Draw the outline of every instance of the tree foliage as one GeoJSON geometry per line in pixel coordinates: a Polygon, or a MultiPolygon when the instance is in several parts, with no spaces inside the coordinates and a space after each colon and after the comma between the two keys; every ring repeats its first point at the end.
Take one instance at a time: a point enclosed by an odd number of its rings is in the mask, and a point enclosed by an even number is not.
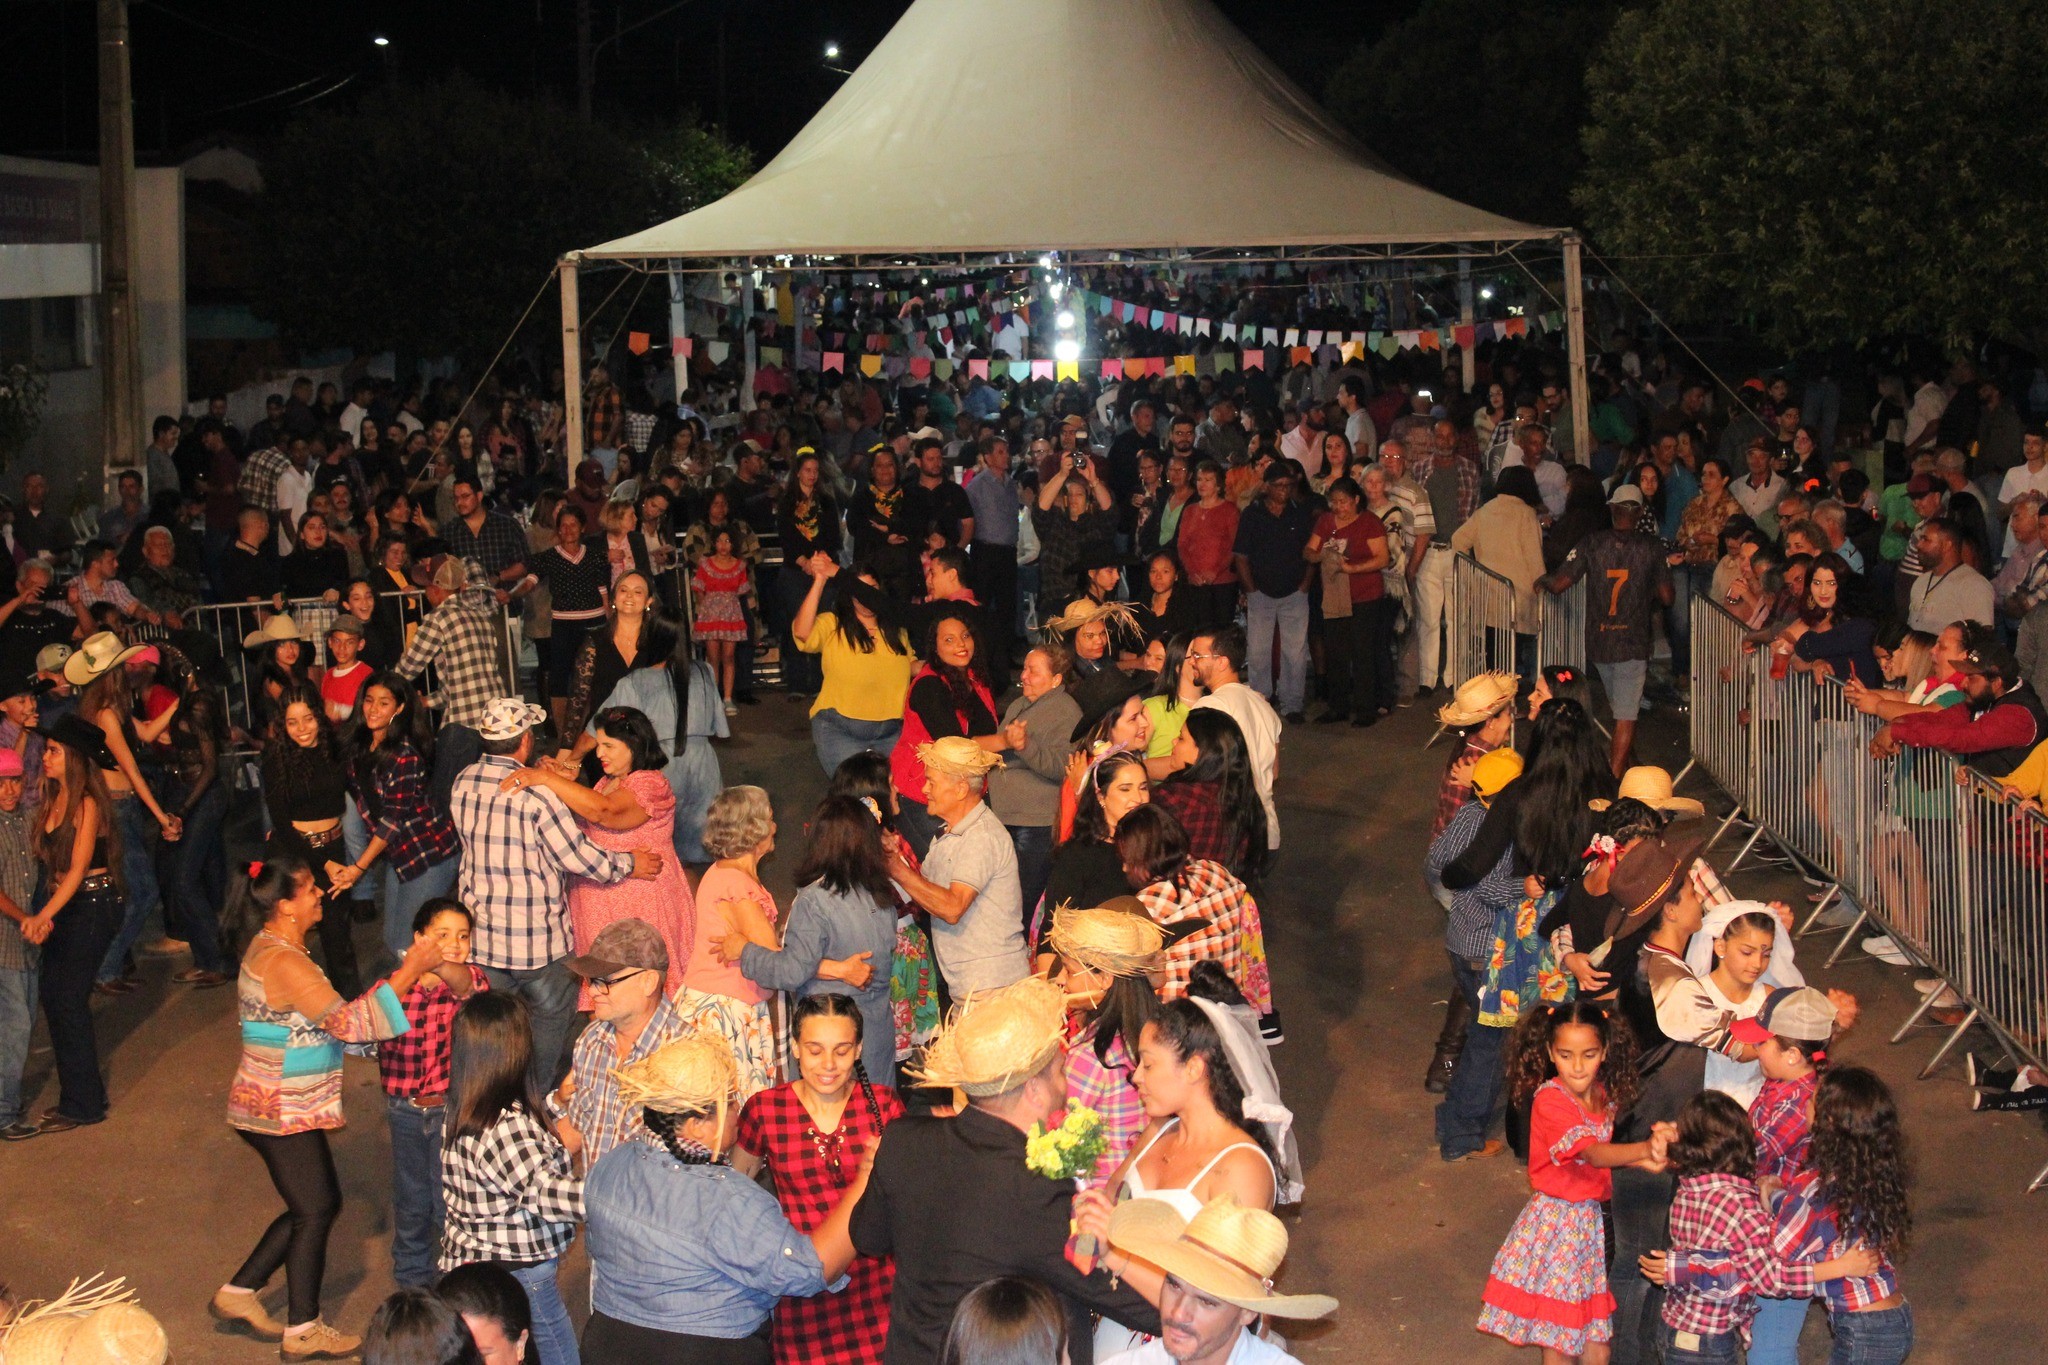
{"type": "MultiPolygon", "coordinates": [[[[435,85],[382,91],[351,110],[309,112],[293,120],[264,166],[266,184],[255,234],[260,260],[259,311],[299,344],[489,360],[560,254],[649,226],[709,202],[742,182],[750,170],[747,154],[715,133],[689,126],[648,130],[582,121],[556,103],[502,96],[458,77],[435,85]]],[[[560,310],[544,300],[535,318],[555,322],[560,310]]]]}
{"type": "Polygon", "coordinates": [[[1332,76],[1325,95],[1327,107],[1356,137],[1397,169],[1432,189],[1494,212],[1540,224],[1560,225],[1569,221],[1571,188],[1579,173],[1578,139],[1585,112],[1584,66],[1615,20],[1616,0],[1427,0],[1416,14],[1356,51],[1332,76]]]}
{"type": "Polygon", "coordinates": [[[2039,0],[1658,0],[1621,18],[1590,71],[1585,175],[1575,197],[1599,248],[1649,294],[1687,317],[1747,315],[1769,339],[1790,346],[1816,346],[1912,331],[1950,339],[2016,332],[2048,306],[2048,7],[2039,0]]]}

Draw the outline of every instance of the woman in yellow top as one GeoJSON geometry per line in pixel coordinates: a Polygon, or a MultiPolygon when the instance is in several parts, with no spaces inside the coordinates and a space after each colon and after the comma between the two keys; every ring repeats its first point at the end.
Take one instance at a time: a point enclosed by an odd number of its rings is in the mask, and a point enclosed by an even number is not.
{"type": "Polygon", "coordinates": [[[792,622],[791,633],[800,651],[821,656],[823,684],[810,711],[814,745],[824,771],[831,776],[845,758],[867,749],[887,755],[897,742],[905,700],[917,659],[896,604],[882,592],[875,576],[867,572],[844,574],[830,555],[822,552],[798,562],[813,580],[792,622]],[[827,584],[838,579],[841,611],[824,613],[818,610],[827,584]]]}

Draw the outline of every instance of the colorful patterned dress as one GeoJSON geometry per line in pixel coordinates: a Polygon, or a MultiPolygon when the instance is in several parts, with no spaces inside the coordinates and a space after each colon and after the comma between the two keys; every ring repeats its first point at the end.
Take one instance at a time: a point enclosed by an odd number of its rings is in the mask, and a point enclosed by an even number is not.
{"type": "Polygon", "coordinates": [[[749,570],[744,560],[730,559],[726,569],[717,568],[714,558],[708,558],[699,564],[692,578],[692,585],[699,595],[692,630],[693,638],[699,640],[741,641],[746,637],[746,626],[741,599],[749,589],[749,570]]]}
{"type": "Polygon", "coordinates": [[[1601,1204],[1612,1197],[1612,1172],[1587,1165],[1581,1157],[1587,1148],[1612,1140],[1613,1114],[1589,1114],[1556,1079],[1540,1086],[1532,1101],[1529,1142],[1529,1181],[1534,1191],[1492,1264],[1477,1328],[1519,1346],[1536,1345],[1578,1357],[1591,1344],[1610,1341],[1615,1301],[1607,1282],[1601,1204]]]}
{"type": "MultiPolygon", "coordinates": [[[[898,913],[896,947],[892,967],[891,1002],[896,1038],[896,1058],[900,1066],[931,1041],[938,1028],[941,1016],[936,987],[934,965],[929,937],[915,919],[912,902],[897,889],[898,913]]],[[[913,870],[920,870],[920,861],[904,836],[894,831],[884,831],[884,848],[893,848],[913,870]]]]}
{"type": "MultiPolygon", "coordinates": [[[[739,1119],[736,1145],[763,1158],[773,1177],[777,1200],[792,1226],[807,1234],[825,1221],[855,1179],[862,1152],[876,1141],[883,1129],[906,1110],[892,1088],[854,1084],[837,1130],[819,1134],[793,1085],[785,1084],[762,1092],[746,1102],[739,1119]]],[[[880,1365],[887,1333],[895,1268],[893,1259],[858,1256],[848,1271],[849,1283],[842,1292],[781,1299],[774,1313],[773,1343],[776,1365],[880,1365]]]]}

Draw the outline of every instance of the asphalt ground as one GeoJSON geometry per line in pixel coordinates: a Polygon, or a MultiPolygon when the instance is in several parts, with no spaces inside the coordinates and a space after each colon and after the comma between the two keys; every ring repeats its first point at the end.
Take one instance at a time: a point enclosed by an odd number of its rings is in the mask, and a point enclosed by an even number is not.
{"type": "MultiPolygon", "coordinates": [[[[1419,870],[1446,747],[1423,748],[1435,725],[1420,705],[1364,731],[1293,726],[1283,741],[1278,796],[1285,842],[1263,908],[1277,999],[1288,1033],[1275,1055],[1307,1169],[1307,1198],[1286,1216],[1295,1237],[1283,1287],[1336,1294],[1343,1306],[1333,1319],[1298,1330],[1294,1351],[1306,1361],[1507,1361],[1520,1353],[1473,1330],[1489,1262],[1527,1196],[1525,1175],[1511,1157],[1446,1166],[1438,1159],[1423,1078],[1448,986],[1440,910],[1421,888],[1419,870]]],[[[254,1155],[227,1128],[222,1114],[238,1048],[231,989],[196,992],[167,982],[178,961],[150,961],[138,994],[96,1002],[114,1109],[104,1125],[0,1147],[0,1278],[22,1295],[49,1296],[75,1274],[124,1274],[167,1327],[179,1362],[252,1362],[275,1358],[275,1349],[215,1327],[204,1307],[280,1207],[254,1155]]],[[[1837,969],[1817,970],[1833,941],[1809,938],[1798,951],[1810,980],[1855,992],[1865,1013],[1836,1056],[1876,1068],[1900,1095],[1916,1170],[1916,1244],[1900,1268],[1920,1336],[1915,1361],[2048,1361],[2038,1318],[2046,1290],[2037,1229],[2048,1195],[2023,1192],[2048,1155],[2040,1114],[1970,1114],[1959,1054],[1931,1080],[1914,1079],[1940,1038],[1925,1030],[1894,1047],[1886,1041],[1916,1002],[1911,973],[1852,952],[1837,969]]],[[[331,1241],[323,1304],[330,1322],[359,1332],[390,1284],[387,1145],[374,1065],[350,1060],[345,1089],[350,1125],[334,1137],[346,1204],[331,1241]]],[[[742,713],[721,753],[726,781],[762,784],[791,835],[823,787],[800,706],[772,693],[742,713]]],[[[1645,718],[1644,758],[1678,764],[1683,729],[1669,712],[1645,718]]],[[[1781,872],[1743,872],[1733,880],[1738,894],[1796,899],[1807,889],[1781,872]]],[[[28,1080],[38,1110],[55,1099],[49,1056],[39,1034],[28,1080]]],[[[786,905],[796,851],[787,847],[768,862],[767,882],[786,905]]],[[[1829,1341],[1823,1313],[1813,1311],[1802,1343],[1805,1360],[1825,1360],[1829,1341]]],[[[583,1298],[580,1250],[570,1256],[564,1294],[573,1306],[583,1298]]],[[[1685,790],[1726,807],[1702,778],[1685,790]]],[[[282,1312],[281,1278],[268,1298],[282,1312]]]]}

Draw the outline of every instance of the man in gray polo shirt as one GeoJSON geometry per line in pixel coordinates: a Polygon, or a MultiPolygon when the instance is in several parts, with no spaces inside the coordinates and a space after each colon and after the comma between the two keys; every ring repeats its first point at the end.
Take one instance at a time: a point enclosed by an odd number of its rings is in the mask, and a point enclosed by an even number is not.
{"type": "Polygon", "coordinates": [[[931,845],[920,873],[891,853],[890,876],[931,918],[933,951],[950,997],[958,1002],[977,992],[1007,986],[1028,974],[1029,962],[1023,938],[1020,882],[1015,851],[1007,830],[982,799],[987,772],[1003,764],[998,756],[973,739],[950,735],[917,748],[926,772],[926,809],[943,828],[931,845]]]}

